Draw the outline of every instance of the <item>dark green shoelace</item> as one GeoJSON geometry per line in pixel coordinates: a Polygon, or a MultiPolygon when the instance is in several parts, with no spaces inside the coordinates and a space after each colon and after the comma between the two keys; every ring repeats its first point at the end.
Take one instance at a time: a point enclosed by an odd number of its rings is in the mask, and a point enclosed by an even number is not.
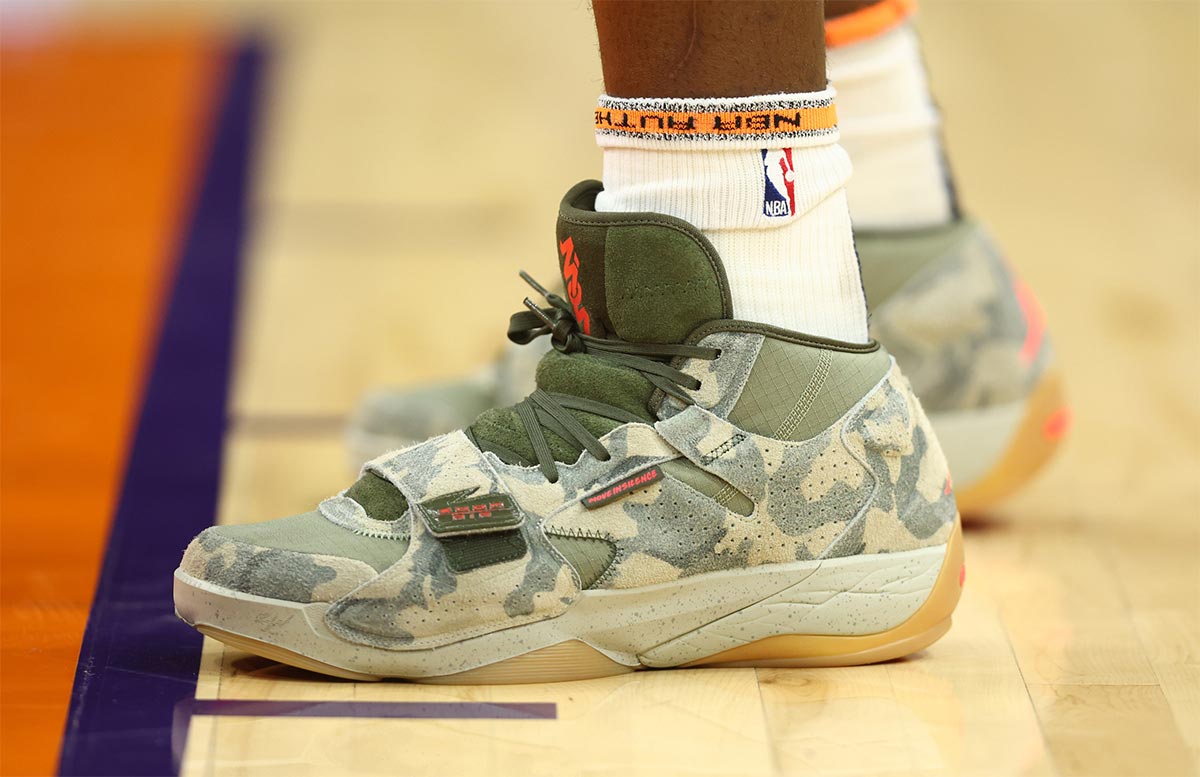
{"type": "MultiPolygon", "coordinates": [[[[548,307],[540,307],[528,297],[523,301],[528,309],[511,315],[508,336],[513,343],[526,344],[543,335],[550,335],[553,348],[566,355],[585,353],[608,363],[636,371],[662,392],[687,404],[695,404],[689,392],[700,388],[702,382],[668,364],[675,356],[711,360],[719,356],[721,349],[681,344],[634,343],[585,335],[580,329],[570,304],[559,296],[547,290],[522,270],[520,276],[548,301],[548,307]]],[[[568,394],[547,392],[539,388],[514,407],[530,440],[539,467],[551,483],[558,482],[558,470],[554,456],[545,437],[544,429],[550,429],[565,440],[573,441],[601,461],[611,460],[611,455],[601,442],[568,411],[574,410],[592,414],[622,423],[645,421],[624,409],[599,401],[568,394]]]]}

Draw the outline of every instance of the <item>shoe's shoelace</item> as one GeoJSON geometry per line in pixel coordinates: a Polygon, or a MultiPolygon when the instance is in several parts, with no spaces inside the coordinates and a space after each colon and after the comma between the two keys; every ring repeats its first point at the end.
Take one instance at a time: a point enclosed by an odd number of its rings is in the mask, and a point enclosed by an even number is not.
{"type": "MultiPolygon", "coordinates": [[[[548,301],[549,307],[540,307],[528,297],[523,301],[528,309],[511,315],[508,333],[509,340],[524,345],[547,333],[555,350],[565,354],[588,354],[600,360],[636,371],[661,391],[687,404],[695,404],[686,390],[697,390],[702,386],[699,380],[671,366],[668,362],[676,356],[713,360],[720,354],[720,349],[681,344],[645,344],[593,337],[581,332],[569,302],[545,289],[522,270],[521,277],[548,301]]],[[[625,409],[595,400],[568,394],[547,392],[539,388],[515,407],[535,454],[538,465],[551,483],[558,482],[558,472],[554,456],[546,440],[544,429],[550,429],[565,440],[573,441],[600,460],[608,461],[611,455],[601,442],[567,410],[582,411],[623,423],[644,421],[625,409]]]]}

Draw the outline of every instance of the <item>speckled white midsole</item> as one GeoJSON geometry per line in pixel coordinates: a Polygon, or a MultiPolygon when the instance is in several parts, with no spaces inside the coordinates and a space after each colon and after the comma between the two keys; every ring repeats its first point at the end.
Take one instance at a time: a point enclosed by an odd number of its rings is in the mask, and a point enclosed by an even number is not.
{"type": "Polygon", "coordinates": [[[579,640],[626,666],[668,667],[695,661],[742,644],[779,635],[857,635],[877,633],[895,627],[911,617],[927,599],[942,567],[946,544],[911,551],[769,565],[706,574],[637,589],[584,591],[562,616],[480,636],[433,649],[391,650],[350,642],[334,634],[325,623],[328,603],[303,604],[261,597],[216,586],[176,570],[174,592],[177,615],[191,625],[203,625],[272,644],[352,672],[389,677],[430,677],[462,672],[570,640],[579,640]]]}

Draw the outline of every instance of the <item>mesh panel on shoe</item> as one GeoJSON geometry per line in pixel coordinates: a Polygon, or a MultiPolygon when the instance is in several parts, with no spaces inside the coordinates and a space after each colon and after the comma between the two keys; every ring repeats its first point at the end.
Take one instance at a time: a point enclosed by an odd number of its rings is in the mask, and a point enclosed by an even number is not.
{"type": "Polygon", "coordinates": [[[408,546],[408,538],[387,538],[367,537],[333,524],[316,510],[303,514],[261,523],[221,526],[215,527],[215,531],[228,539],[261,547],[305,553],[335,556],[363,561],[378,571],[386,569],[402,557],[408,546]]]}
{"type": "Polygon", "coordinates": [[[767,337],[764,341],[741,396],[728,418],[739,427],[760,435],[795,441],[804,440],[824,430],[858,402],[886,373],[890,365],[887,353],[881,349],[869,354],[850,354],[792,343],[767,337]]]}

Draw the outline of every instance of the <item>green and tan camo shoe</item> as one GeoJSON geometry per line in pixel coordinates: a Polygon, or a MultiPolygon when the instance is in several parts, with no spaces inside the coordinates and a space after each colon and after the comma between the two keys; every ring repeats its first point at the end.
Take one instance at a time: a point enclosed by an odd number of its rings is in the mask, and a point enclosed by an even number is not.
{"type": "MultiPolygon", "coordinates": [[[[998,250],[979,224],[967,219],[942,228],[906,232],[860,233],[855,236],[871,311],[871,334],[897,359],[923,403],[951,464],[960,509],[967,512],[984,508],[1019,488],[1049,460],[1070,422],[1041,310],[1032,294],[1003,261],[998,250]]],[[[384,389],[373,392],[360,405],[347,428],[350,456],[355,466],[383,453],[470,423],[480,405],[510,404],[514,387],[523,397],[534,367],[528,351],[511,349],[483,376],[471,381],[448,382],[432,389],[384,389]],[[431,410],[430,401],[445,398],[441,412],[431,410]]]]}
{"type": "Polygon", "coordinates": [[[734,318],[723,266],[708,240],[684,221],[653,214],[603,214],[592,209],[600,184],[585,182],[568,193],[561,208],[558,235],[565,299],[533,284],[548,300],[513,316],[508,337],[520,344],[548,335],[553,347],[539,363],[534,393],[513,407],[488,410],[468,427],[367,462],[357,482],[310,513],[260,524],[210,527],[189,545],[174,581],[179,617],[218,640],[290,664],[355,680],[394,677],[440,682],[485,683],[582,679],[655,666],[843,666],[891,659],[923,649],[946,632],[962,583],[961,531],[946,462],[919,402],[889,354],[879,346],[839,343],[734,318]]]}
{"type": "Polygon", "coordinates": [[[951,465],[959,507],[965,514],[989,506],[1019,488],[1048,461],[1067,429],[1070,419],[1041,309],[1033,295],[1006,264],[994,244],[977,221],[962,220],[946,227],[902,233],[858,233],[856,239],[871,316],[871,334],[894,355],[921,399],[951,465]]]}

